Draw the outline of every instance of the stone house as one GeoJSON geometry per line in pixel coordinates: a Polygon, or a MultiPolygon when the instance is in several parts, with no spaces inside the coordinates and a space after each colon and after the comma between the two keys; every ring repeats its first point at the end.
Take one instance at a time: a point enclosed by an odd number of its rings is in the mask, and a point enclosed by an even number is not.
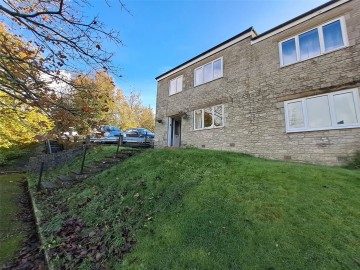
{"type": "Polygon", "coordinates": [[[261,34],[250,28],[159,76],[156,78],[158,83],[156,112],[155,147],[168,147],[191,146],[201,148],[240,152],[272,159],[289,160],[330,165],[341,165],[360,148],[360,105],[359,98],[360,76],[360,0],[338,0],[329,2],[261,34]]]}

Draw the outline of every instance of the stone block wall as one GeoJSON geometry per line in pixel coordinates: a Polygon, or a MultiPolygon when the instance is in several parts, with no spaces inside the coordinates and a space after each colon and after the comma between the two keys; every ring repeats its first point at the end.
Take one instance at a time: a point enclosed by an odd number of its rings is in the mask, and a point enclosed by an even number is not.
{"type": "Polygon", "coordinates": [[[158,82],[157,105],[156,119],[161,119],[163,123],[156,123],[156,147],[167,147],[168,125],[168,117],[176,115],[180,112],[186,112],[187,117],[182,119],[181,134],[181,146],[189,145],[202,148],[241,152],[272,159],[281,159],[328,165],[341,165],[360,148],[360,128],[287,133],[285,127],[284,101],[347,89],[360,88],[360,1],[351,1],[300,24],[261,41],[251,44],[250,38],[241,41],[158,82]],[[349,43],[348,47],[284,67],[280,67],[278,42],[341,16],[345,18],[349,43]],[[193,130],[193,111],[219,104],[224,104],[224,127],[215,129],[193,130]],[[194,87],[194,69],[219,57],[223,57],[223,77],[199,86],[194,87]],[[169,97],[169,80],[183,74],[183,91],[169,97]]]}

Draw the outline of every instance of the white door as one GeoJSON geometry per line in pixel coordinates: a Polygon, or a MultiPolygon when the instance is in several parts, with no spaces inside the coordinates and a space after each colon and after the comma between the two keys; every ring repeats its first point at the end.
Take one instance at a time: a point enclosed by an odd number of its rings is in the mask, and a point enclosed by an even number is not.
{"type": "Polygon", "coordinates": [[[168,146],[173,147],[180,147],[181,143],[181,119],[176,119],[169,117],[168,128],[168,146]]]}
{"type": "Polygon", "coordinates": [[[173,122],[173,147],[180,147],[181,139],[181,120],[178,120],[174,119],[173,122]]]}

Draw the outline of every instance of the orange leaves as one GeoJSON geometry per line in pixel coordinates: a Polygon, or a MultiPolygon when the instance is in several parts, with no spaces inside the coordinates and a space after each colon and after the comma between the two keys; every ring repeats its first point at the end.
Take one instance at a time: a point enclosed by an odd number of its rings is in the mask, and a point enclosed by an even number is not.
{"type": "Polygon", "coordinates": [[[89,106],[86,106],[86,105],[82,107],[82,111],[86,113],[90,113],[94,111],[94,109],[89,106]]]}
{"type": "Polygon", "coordinates": [[[51,93],[50,96],[50,97],[52,100],[56,100],[58,98],[56,94],[55,93],[51,93]]]}
{"type": "Polygon", "coordinates": [[[143,106],[140,93],[132,92],[127,98],[122,91],[114,86],[114,80],[107,74],[103,72],[98,72],[92,76],[79,74],[72,82],[75,88],[70,101],[74,109],[77,110],[75,115],[60,113],[55,118],[60,119],[56,125],[63,127],[73,127],[84,134],[99,125],[114,125],[124,129],[131,127],[144,127],[153,130],[155,125],[153,109],[143,106]]]}
{"type": "Polygon", "coordinates": [[[49,16],[44,15],[41,17],[44,22],[49,22],[50,20],[49,16]]]}

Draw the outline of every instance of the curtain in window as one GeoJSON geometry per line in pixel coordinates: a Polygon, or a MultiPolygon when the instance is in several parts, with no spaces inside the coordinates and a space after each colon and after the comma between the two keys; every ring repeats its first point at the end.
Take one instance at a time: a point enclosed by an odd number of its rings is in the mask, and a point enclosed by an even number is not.
{"type": "Polygon", "coordinates": [[[199,129],[203,128],[202,125],[202,110],[199,110],[195,111],[195,119],[194,123],[195,125],[195,129],[199,129]]]}
{"type": "Polygon", "coordinates": [[[340,21],[339,20],[334,22],[327,25],[323,26],[323,33],[324,37],[325,51],[327,52],[341,47],[345,45],[344,44],[342,34],[340,21]]]}
{"type": "Polygon", "coordinates": [[[320,55],[320,44],[319,40],[318,29],[314,29],[310,31],[303,34],[299,36],[300,54],[301,61],[315,56],[320,55]]]}

